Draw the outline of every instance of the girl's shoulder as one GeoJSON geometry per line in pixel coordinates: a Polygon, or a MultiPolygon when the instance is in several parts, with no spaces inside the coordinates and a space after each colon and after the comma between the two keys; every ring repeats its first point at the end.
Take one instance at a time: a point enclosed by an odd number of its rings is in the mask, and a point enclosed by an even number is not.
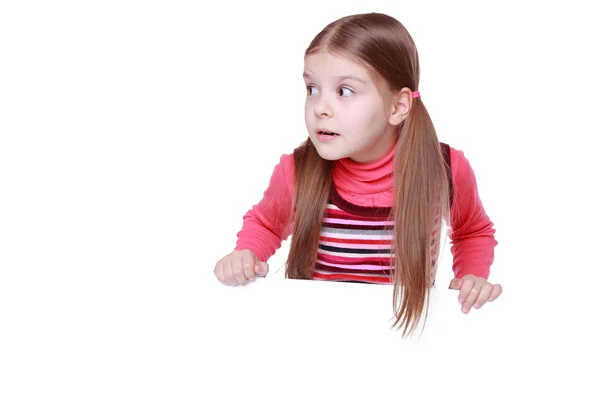
{"type": "Polygon", "coordinates": [[[294,154],[292,153],[285,153],[280,156],[279,164],[278,165],[286,175],[290,174],[290,172],[293,176],[294,164],[294,154]]]}
{"type": "MultiPolygon", "coordinates": [[[[452,194],[455,195],[459,192],[463,194],[463,198],[467,193],[471,192],[476,194],[478,190],[477,187],[477,180],[473,169],[468,159],[465,155],[464,151],[445,144],[447,147],[449,158],[449,163],[451,171],[452,194]]],[[[445,147],[443,143],[441,147],[445,147]]]]}
{"type": "Polygon", "coordinates": [[[454,200],[457,196],[462,200],[457,203],[464,205],[465,203],[464,198],[477,198],[477,183],[475,174],[470,164],[463,151],[455,148],[445,143],[440,143],[447,163],[450,168],[448,175],[450,186],[450,202],[454,210],[457,206],[454,200]]]}
{"type": "Polygon", "coordinates": [[[453,147],[446,143],[440,142],[444,156],[449,164],[451,168],[453,175],[455,176],[463,174],[471,169],[469,161],[465,155],[463,150],[458,149],[453,147]]]}
{"type": "Polygon", "coordinates": [[[285,153],[280,156],[279,161],[275,166],[271,178],[270,185],[276,185],[283,189],[292,190],[294,186],[294,158],[293,153],[285,153]]]}

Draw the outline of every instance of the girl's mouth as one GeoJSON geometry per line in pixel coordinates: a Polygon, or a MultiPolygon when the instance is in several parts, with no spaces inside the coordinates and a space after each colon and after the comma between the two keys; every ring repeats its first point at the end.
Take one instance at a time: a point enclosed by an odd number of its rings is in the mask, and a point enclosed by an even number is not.
{"type": "Polygon", "coordinates": [[[339,134],[334,132],[328,131],[320,130],[316,133],[320,135],[333,136],[339,136],[339,134]]]}
{"type": "Polygon", "coordinates": [[[318,131],[317,132],[317,139],[321,142],[326,142],[335,140],[336,137],[341,136],[337,133],[333,132],[330,131],[320,130],[318,131]]]}

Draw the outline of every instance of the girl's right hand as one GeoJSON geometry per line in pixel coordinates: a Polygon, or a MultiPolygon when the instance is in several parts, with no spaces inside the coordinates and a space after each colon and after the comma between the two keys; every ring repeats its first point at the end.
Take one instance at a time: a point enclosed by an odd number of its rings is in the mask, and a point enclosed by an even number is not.
{"type": "Polygon", "coordinates": [[[254,281],[255,277],[263,277],[267,275],[269,268],[267,263],[261,261],[249,250],[235,250],[217,262],[214,269],[214,273],[218,280],[225,284],[234,285],[244,285],[251,281],[254,281]]]}

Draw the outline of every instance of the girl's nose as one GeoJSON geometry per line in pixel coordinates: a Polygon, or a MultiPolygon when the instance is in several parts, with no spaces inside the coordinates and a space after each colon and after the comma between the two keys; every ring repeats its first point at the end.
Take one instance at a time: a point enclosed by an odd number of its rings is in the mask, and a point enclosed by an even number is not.
{"type": "Polygon", "coordinates": [[[314,110],[315,114],[319,117],[332,117],[332,113],[333,111],[331,106],[329,102],[325,96],[320,96],[319,100],[316,104],[314,110]]]}

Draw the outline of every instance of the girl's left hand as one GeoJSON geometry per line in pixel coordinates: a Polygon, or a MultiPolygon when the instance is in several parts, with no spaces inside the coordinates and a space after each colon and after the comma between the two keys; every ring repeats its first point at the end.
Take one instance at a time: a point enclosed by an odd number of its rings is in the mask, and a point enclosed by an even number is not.
{"type": "Polygon", "coordinates": [[[502,286],[499,284],[491,284],[484,279],[470,274],[469,274],[459,278],[454,278],[450,283],[449,289],[460,290],[458,299],[462,306],[462,312],[468,314],[472,307],[479,309],[487,302],[493,301],[501,295],[502,291],[502,286]]]}

